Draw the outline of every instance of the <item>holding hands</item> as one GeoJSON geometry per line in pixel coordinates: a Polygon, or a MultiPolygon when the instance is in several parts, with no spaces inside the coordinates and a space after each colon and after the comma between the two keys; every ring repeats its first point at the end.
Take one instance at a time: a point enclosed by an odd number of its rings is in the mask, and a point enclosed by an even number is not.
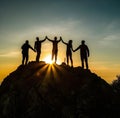
{"type": "Polygon", "coordinates": [[[46,39],[48,39],[47,35],[45,38],[46,39]]]}

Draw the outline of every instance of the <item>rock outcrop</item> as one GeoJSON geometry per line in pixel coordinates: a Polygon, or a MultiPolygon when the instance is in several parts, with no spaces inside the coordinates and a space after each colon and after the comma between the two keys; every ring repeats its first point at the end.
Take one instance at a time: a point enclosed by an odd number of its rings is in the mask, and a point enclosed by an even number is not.
{"type": "Polygon", "coordinates": [[[54,64],[50,65],[43,62],[38,63],[36,62],[31,62],[25,66],[20,66],[13,72],[5,78],[0,87],[0,118],[115,118],[120,117],[119,108],[119,103],[120,105],[119,99],[113,89],[106,81],[102,79],[94,73],[93,74],[90,70],[86,70],[79,67],[72,68],[64,64],[60,65],[54,64]]]}

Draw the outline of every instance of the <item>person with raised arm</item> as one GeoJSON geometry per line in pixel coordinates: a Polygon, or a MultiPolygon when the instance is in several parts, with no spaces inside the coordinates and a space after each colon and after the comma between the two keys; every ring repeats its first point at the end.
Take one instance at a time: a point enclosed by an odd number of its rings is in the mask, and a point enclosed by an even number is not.
{"type": "Polygon", "coordinates": [[[67,63],[68,66],[69,64],[69,58],[71,62],[71,67],[73,67],[73,63],[72,54],[73,49],[72,44],[72,40],[69,40],[68,43],[64,42],[62,38],[63,37],[60,37],[62,41],[62,44],[63,42],[66,46],[67,47],[66,50],[67,63]]]}
{"type": "Polygon", "coordinates": [[[46,40],[46,36],[45,39],[41,40],[39,40],[39,37],[36,37],[36,40],[34,45],[34,49],[35,49],[37,53],[36,58],[36,62],[39,62],[40,57],[41,53],[41,44],[46,40]]]}
{"type": "Polygon", "coordinates": [[[29,41],[27,39],[26,42],[21,46],[22,52],[22,65],[27,65],[29,58],[29,48],[33,50],[35,52],[36,52],[31,46],[30,44],[29,46],[29,41]]]}
{"type": "Polygon", "coordinates": [[[55,55],[55,64],[57,62],[57,58],[58,50],[58,44],[61,40],[62,39],[57,40],[57,37],[54,37],[54,40],[52,40],[47,37],[46,37],[51,43],[52,41],[53,46],[52,51],[52,59],[53,61],[55,55]]]}

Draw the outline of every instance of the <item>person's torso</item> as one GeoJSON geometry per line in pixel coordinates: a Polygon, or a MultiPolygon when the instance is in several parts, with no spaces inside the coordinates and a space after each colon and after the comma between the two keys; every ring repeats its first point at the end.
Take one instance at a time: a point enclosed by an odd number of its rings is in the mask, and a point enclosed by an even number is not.
{"type": "Polygon", "coordinates": [[[41,42],[40,41],[36,41],[35,46],[37,51],[41,50],[41,42]]]}
{"type": "Polygon", "coordinates": [[[53,49],[56,50],[58,49],[58,42],[57,41],[53,41],[53,49]]]}
{"type": "Polygon", "coordinates": [[[24,54],[28,54],[28,53],[30,46],[29,44],[24,44],[22,47],[22,53],[24,54]]]}
{"type": "Polygon", "coordinates": [[[81,45],[80,48],[80,52],[82,56],[86,56],[87,54],[87,46],[85,45],[81,45]]]}
{"type": "Polygon", "coordinates": [[[68,44],[67,45],[67,53],[71,53],[72,47],[72,45],[68,44]]]}

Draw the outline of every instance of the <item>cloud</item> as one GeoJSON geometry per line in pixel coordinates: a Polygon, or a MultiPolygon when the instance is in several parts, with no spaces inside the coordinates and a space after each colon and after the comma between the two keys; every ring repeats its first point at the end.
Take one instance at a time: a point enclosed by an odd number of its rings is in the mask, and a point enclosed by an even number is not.
{"type": "Polygon", "coordinates": [[[39,36],[44,38],[46,35],[54,37],[55,36],[64,36],[66,38],[77,37],[77,35],[81,36],[83,35],[82,30],[83,29],[82,22],[79,20],[71,19],[61,20],[63,19],[59,19],[55,20],[55,21],[42,24],[38,24],[31,26],[28,27],[28,28],[21,31],[22,35],[22,36],[27,37],[31,36],[32,37],[39,36]]]}
{"type": "Polygon", "coordinates": [[[0,57],[16,57],[21,53],[17,51],[15,52],[10,52],[4,53],[0,53],[0,57]]]}
{"type": "Polygon", "coordinates": [[[118,40],[118,36],[113,34],[114,35],[109,35],[103,38],[105,39],[102,40],[107,41],[111,41],[112,42],[118,40]]]}
{"type": "Polygon", "coordinates": [[[112,34],[104,36],[100,41],[99,39],[99,44],[103,46],[105,46],[116,47],[117,43],[119,40],[120,35],[118,34],[112,34]]]}
{"type": "Polygon", "coordinates": [[[119,26],[120,26],[118,22],[119,21],[111,21],[110,23],[105,25],[104,27],[105,27],[102,32],[99,36],[99,41],[98,41],[100,45],[105,46],[115,47],[117,44],[118,46],[120,34],[119,33],[120,31],[119,26]]]}

